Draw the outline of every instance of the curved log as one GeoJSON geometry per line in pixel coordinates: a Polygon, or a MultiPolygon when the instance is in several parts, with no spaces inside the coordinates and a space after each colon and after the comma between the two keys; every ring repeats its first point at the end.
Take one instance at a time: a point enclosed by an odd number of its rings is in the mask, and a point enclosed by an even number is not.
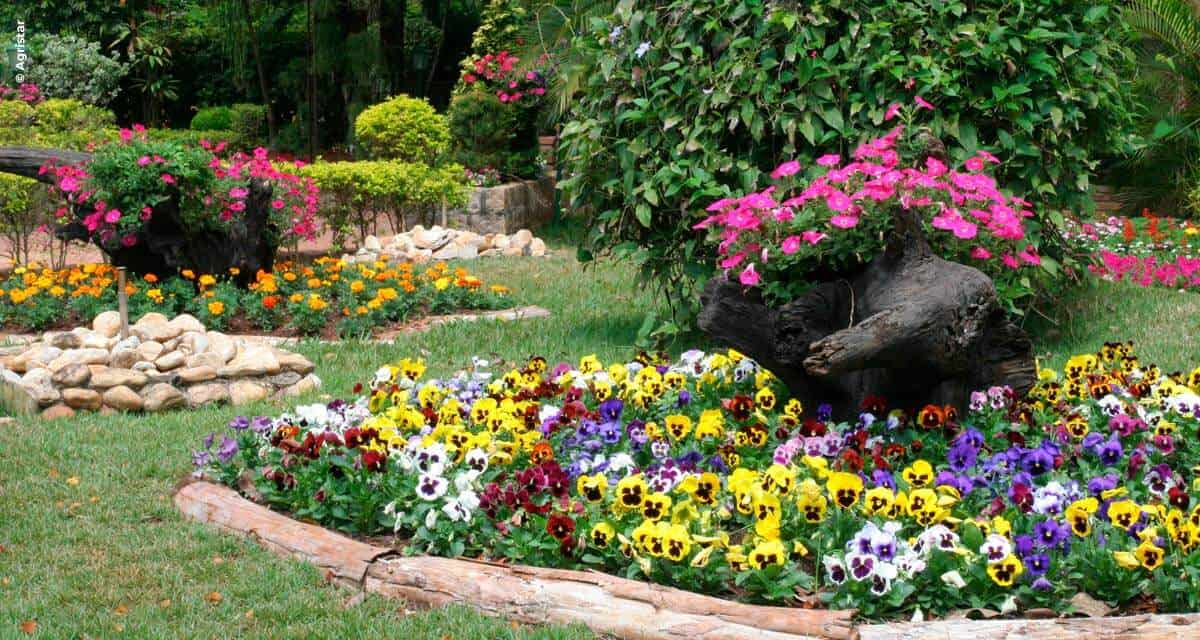
{"type": "MultiPolygon", "coordinates": [[[[271,270],[277,251],[276,230],[270,219],[272,187],[267,181],[251,180],[247,186],[250,192],[244,210],[238,220],[226,229],[190,230],[180,215],[178,202],[173,199],[155,206],[150,219],[136,234],[137,242],[133,247],[110,246],[91,236],[82,222],[84,211],[75,211],[76,219],[58,227],[55,233],[62,239],[94,242],[115,265],[122,266],[137,274],[172,274],[188,268],[198,273],[225,274],[236,268],[239,272],[235,279],[242,287],[248,284],[258,270],[271,270]]],[[[46,164],[86,164],[93,154],[67,150],[20,147],[0,147],[0,171],[32,178],[53,185],[53,176],[40,170],[46,164]]]]}
{"type": "Polygon", "coordinates": [[[1006,384],[1021,394],[1031,388],[1037,376],[1029,338],[1006,318],[989,277],[974,268],[942,259],[932,252],[913,211],[898,211],[884,251],[858,273],[845,279],[818,284],[800,297],[776,309],[747,294],[740,285],[720,276],[710,281],[703,292],[699,326],[712,337],[751,356],[779,376],[807,407],[829,402],[838,417],[853,418],[866,395],[882,395],[894,408],[917,409],[927,403],[948,404],[964,410],[971,391],[1006,384]]]}

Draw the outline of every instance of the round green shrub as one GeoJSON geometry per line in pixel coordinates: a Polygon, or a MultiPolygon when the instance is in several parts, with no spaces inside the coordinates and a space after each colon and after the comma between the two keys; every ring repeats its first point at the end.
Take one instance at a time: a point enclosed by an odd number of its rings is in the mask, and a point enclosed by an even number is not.
{"type": "Polygon", "coordinates": [[[432,163],[447,150],[450,140],[449,129],[445,117],[437,113],[431,105],[424,100],[401,95],[364,109],[355,120],[355,137],[367,155],[373,158],[432,163]]]}
{"type": "Polygon", "coordinates": [[[526,179],[537,177],[539,150],[536,123],[536,106],[528,107],[520,103],[504,105],[491,91],[476,87],[454,96],[447,113],[452,140],[452,159],[473,170],[494,169],[504,176],[526,179]]]}
{"type": "Polygon", "coordinates": [[[230,128],[236,135],[241,145],[248,148],[260,146],[265,142],[267,108],[263,105],[247,103],[238,103],[230,106],[230,128]]]}
{"type": "Polygon", "coordinates": [[[37,85],[45,97],[72,98],[87,104],[101,106],[110,104],[120,93],[120,83],[130,69],[129,65],[107,55],[102,51],[100,43],[71,35],[39,34],[30,40],[30,61],[27,82],[37,85]]]}
{"type": "Polygon", "coordinates": [[[1132,60],[1115,0],[1084,3],[1066,0],[1013,3],[1003,0],[814,0],[802,3],[765,3],[760,0],[654,0],[620,4],[607,19],[592,19],[571,43],[579,65],[561,72],[580,84],[561,134],[558,160],[568,178],[560,184],[576,210],[588,212],[590,235],[582,257],[609,252],[635,254],[682,299],[689,299],[693,283],[713,272],[712,254],[692,228],[715,199],[764,187],[767,172],[784,160],[797,159],[809,170],[817,154],[840,153],[844,158],[861,142],[884,133],[896,123],[884,120],[891,103],[912,104],[918,95],[933,104],[922,120],[946,146],[956,166],[982,149],[1007,159],[995,175],[1001,185],[1034,201],[1038,213],[1085,205],[1090,173],[1099,157],[1120,147],[1131,122],[1131,107],[1121,87],[1132,60]]]}
{"type": "Polygon", "coordinates": [[[233,112],[231,108],[226,106],[212,106],[199,109],[193,118],[190,124],[191,129],[197,131],[230,130],[233,128],[233,112]]]}

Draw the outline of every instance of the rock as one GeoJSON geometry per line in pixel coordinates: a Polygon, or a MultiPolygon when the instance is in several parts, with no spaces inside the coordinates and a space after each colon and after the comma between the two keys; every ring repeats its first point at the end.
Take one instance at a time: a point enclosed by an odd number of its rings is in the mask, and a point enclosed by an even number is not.
{"type": "Polygon", "coordinates": [[[165,383],[156,383],[143,390],[142,394],[144,411],[155,412],[183,406],[187,401],[183,393],[172,385],[165,383]]]}
{"type": "Polygon", "coordinates": [[[106,416],[117,415],[118,411],[108,406],[101,406],[97,413],[102,416],[106,416]]]}
{"type": "Polygon", "coordinates": [[[529,248],[529,256],[540,257],[545,256],[547,251],[545,243],[541,238],[534,238],[531,242],[529,248]]]}
{"type": "Polygon", "coordinates": [[[378,252],[382,250],[382,246],[379,239],[373,235],[368,235],[364,240],[363,248],[370,252],[378,252]]]}
{"type": "Polygon", "coordinates": [[[315,369],[314,364],[305,357],[296,353],[280,350],[275,350],[274,354],[282,370],[286,371],[295,372],[304,375],[310,373],[315,369]]]}
{"type": "Polygon", "coordinates": [[[269,377],[268,382],[276,387],[280,388],[290,386],[300,381],[303,376],[301,374],[294,371],[283,371],[285,372],[269,377]]]}
{"type": "Polygon", "coordinates": [[[230,397],[229,390],[226,384],[221,382],[212,382],[195,385],[190,387],[186,390],[188,406],[197,407],[205,404],[228,402],[230,397]]]}
{"type": "Polygon", "coordinates": [[[118,386],[126,386],[134,389],[143,387],[148,381],[147,376],[140,372],[129,369],[103,367],[93,369],[89,385],[92,389],[106,389],[118,386]]]}
{"type": "Polygon", "coordinates": [[[501,251],[505,250],[510,246],[511,242],[510,238],[508,236],[501,234],[497,234],[492,241],[492,248],[501,251]]]}
{"type": "Polygon", "coordinates": [[[178,349],[190,355],[205,353],[209,348],[210,342],[203,332],[187,332],[180,337],[179,342],[178,349]]]}
{"type": "Polygon", "coordinates": [[[61,387],[81,387],[86,386],[91,376],[91,372],[87,364],[81,363],[71,363],[61,368],[52,375],[52,382],[61,387]]]}
{"type": "Polygon", "coordinates": [[[259,345],[248,345],[231,361],[217,372],[220,377],[227,378],[248,377],[277,374],[281,369],[280,363],[270,348],[259,345]]]}
{"type": "Polygon", "coordinates": [[[296,383],[283,390],[282,394],[287,397],[295,397],[316,390],[321,386],[321,382],[319,378],[313,374],[309,374],[296,383]]]}
{"type": "Polygon", "coordinates": [[[449,242],[451,238],[449,231],[438,226],[426,230],[419,225],[412,230],[411,235],[413,241],[413,245],[417,248],[435,251],[441,248],[449,242]]]}
{"type": "Polygon", "coordinates": [[[502,255],[507,256],[523,256],[525,251],[523,248],[515,246],[510,246],[502,251],[502,255]]]}
{"type": "Polygon", "coordinates": [[[112,346],[112,349],[136,349],[142,342],[142,340],[136,336],[130,334],[127,338],[115,341],[112,346]]]}
{"type": "Polygon", "coordinates": [[[104,311],[96,316],[92,323],[92,329],[96,332],[106,337],[111,338],[119,335],[121,325],[120,316],[117,311],[104,311]]]}
{"type": "Polygon", "coordinates": [[[76,349],[81,346],[81,338],[77,334],[69,332],[46,332],[43,336],[43,342],[57,348],[65,350],[76,349]]]}
{"type": "MultiPolygon", "coordinates": [[[[151,371],[145,372],[147,376],[147,384],[167,383],[173,386],[178,386],[181,382],[176,370],[165,372],[160,372],[155,368],[151,371]]],[[[149,363],[153,367],[153,363],[149,363]]]]}
{"type": "Polygon", "coordinates": [[[261,384],[246,380],[241,380],[231,384],[229,390],[230,402],[235,406],[241,405],[265,399],[270,395],[271,389],[261,384]]]}
{"type": "Polygon", "coordinates": [[[168,371],[183,366],[187,356],[181,351],[172,351],[162,355],[153,362],[160,371],[168,371]]]}
{"type": "Polygon", "coordinates": [[[185,366],[189,368],[206,366],[214,369],[214,371],[224,366],[226,361],[219,355],[211,351],[188,356],[185,362],[185,366]]]}
{"type": "MultiPolygon", "coordinates": [[[[22,364],[25,369],[44,368],[50,363],[60,357],[63,352],[60,348],[42,344],[31,347],[29,351],[19,356],[22,364]]],[[[107,352],[105,352],[105,362],[107,359],[107,352]]]]}
{"type": "Polygon", "coordinates": [[[179,326],[173,325],[161,314],[151,312],[142,317],[130,330],[131,335],[137,336],[143,341],[151,340],[164,343],[180,335],[183,331],[179,326]]]}
{"type": "Polygon", "coordinates": [[[205,365],[200,366],[190,366],[186,368],[176,370],[175,373],[181,382],[188,384],[203,382],[217,378],[217,371],[214,367],[205,365]]]}
{"type": "Polygon", "coordinates": [[[447,244],[432,254],[432,259],[442,261],[459,259],[461,248],[453,244],[447,244]]]}
{"type": "Polygon", "coordinates": [[[456,231],[453,239],[453,243],[461,247],[472,247],[477,248],[484,242],[484,237],[472,231],[456,231]]]}
{"type": "Polygon", "coordinates": [[[135,324],[144,326],[154,324],[164,324],[169,323],[170,320],[163,314],[156,312],[148,312],[138,319],[135,324]]]}
{"type": "Polygon", "coordinates": [[[66,418],[70,418],[75,416],[75,411],[67,405],[59,403],[61,404],[55,404],[41,412],[41,418],[48,420],[54,420],[66,418]]]}
{"type": "Polygon", "coordinates": [[[103,401],[104,405],[123,411],[140,411],[144,404],[143,399],[134,391],[128,387],[122,385],[113,387],[104,392],[103,397],[103,401]]]}
{"type": "Polygon", "coordinates": [[[108,337],[101,333],[94,331],[88,331],[85,333],[81,334],[81,340],[80,347],[90,349],[102,349],[107,350],[111,348],[115,341],[115,337],[108,337]]]}
{"type": "Polygon", "coordinates": [[[532,244],[533,238],[532,233],[527,229],[522,229],[513,234],[510,245],[524,249],[532,244]]]}
{"type": "Polygon", "coordinates": [[[48,406],[57,402],[61,399],[61,394],[54,386],[52,382],[52,374],[50,370],[42,368],[37,368],[29,371],[23,376],[20,385],[40,406],[48,406]]]}
{"type": "Polygon", "coordinates": [[[62,390],[62,399],[65,404],[73,409],[78,409],[92,411],[98,410],[103,404],[102,398],[100,393],[94,390],[89,389],[70,388],[62,390]]]}
{"type": "Polygon", "coordinates": [[[137,350],[125,348],[113,350],[109,360],[109,365],[116,368],[130,369],[143,358],[137,350]]]}
{"type": "Polygon", "coordinates": [[[231,338],[222,333],[214,331],[206,333],[210,343],[209,351],[218,354],[223,360],[222,364],[226,363],[235,358],[238,352],[238,347],[236,342],[231,338]]]}
{"type": "Polygon", "coordinates": [[[110,356],[108,351],[103,349],[72,349],[61,353],[52,361],[47,364],[47,367],[53,371],[58,371],[67,366],[74,364],[92,365],[97,364],[108,364],[110,356]]]}
{"type": "Polygon", "coordinates": [[[165,350],[163,344],[155,341],[149,341],[138,344],[137,351],[143,360],[152,362],[158,358],[165,350]]]}
{"type": "Polygon", "coordinates": [[[202,322],[193,316],[185,313],[177,316],[173,319],[169,321],[169,324],[179,329],[181,333],[193,332],[204,333],[206,329],[202,322]]]}
{"type": "Polygon", "coordinates": [[[153,373],[158,373],[158,369],[153,362],[144,361],[140,361],[133,364],[130,368],[134,370],[145,374],[149,377],[153,373]]]}

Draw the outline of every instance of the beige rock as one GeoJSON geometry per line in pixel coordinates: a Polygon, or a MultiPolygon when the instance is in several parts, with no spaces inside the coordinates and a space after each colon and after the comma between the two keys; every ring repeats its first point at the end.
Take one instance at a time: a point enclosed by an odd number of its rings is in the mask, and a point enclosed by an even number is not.
{"type": "Polygon", "coordinates": [[[23,359],[25,369],[39,368],[45,368],[52,362],[61,356],[63,350],[52,346],[39,343],[31,347],[30,350],[18,357],[23,359]]]}
{"type": "Polygon", "coordinates": [[[281,366],[275,355],[270,348],[259,345],[246,345],[238,355],[224,367],[218,371],[218,376],[226,378],[233,378],[272,375],[281,371],[281,366]]]}
{"type": "Polygon", "coordinates": [[[96,316],[92,323],[92,327],[94,331],[104,336],[111,338],[117,336],[120,331],[120,314],[116,311],[104,311],[96,316]]]}
{"type": "Polygon", "coordinates": [[[181,351],[172,351],[162,355],[154,361],[156,366],[160,371],[169,371],[180,367],[184,365],[186,361],[186,355],[181,351]]]}
{"type": "Polygon", "coordinates": [[[229,388],[230,402],[236,406],[265,399],[270,395],[271,389],[264,385],[254,382],[246,380],[240,380],[231,384],[229,388]]]}
{"type": "Polygon", "coordinates": [[[103,403],[108,406],[118,410],[127,411],[140,411],[145,403],[138,393],[126,386],[121,385],[110,388],[103,393],[103,403]]]}
{"type": "Polygon", "coordinates": [[[108,406],[101,406],[97,413],[103,416],[109,416],[118,414],[118,411],[108,406]]]}
{"type": "Polygon", "coordinates": [[[180,390],[167,383],[156,383],[142,390],[143,410],[150,412],[155,412],[179,407],[186,404],[186,398],[180,390]]]}
{"type": "Polygon", "coordinates": [[[296,397],[315,390],[321,386],[321,381],[316,375],[309,374],[296,383],[283,390],[282,394],[287,397],[296,397]]]}
{"type": "Polygon", "coordinates": [[[508,236],[502,234],[498,234],[492,238],[492,248],[502,251],[510,247],[511,241],[508,236]]]}
{"type": "Polygon", "coordinates": [[[281,388],[290,386],[300,381],[303,376],[299,373],[292,371],[285,371],[281,373],[267,378],[267,381],[276,388],[281,388]]]}
{"type": "Polygon", "coordinates": [[[53,371],[57,371],[71,364],[82,364],[86,365],[99,364],[106,364],[109,360],[109,351],[102,349],[73,349],[63,352],[47,364],[47,367],[53,371]]]}
{"type": "Polygon", "coordinates": [[[54,386],[52,382],[52,374],[50,370],[42,368],[29,370],[23,377],[20,386],[41,406],[49,406],[61,400],[61,394],[54,386]]]}
{"type": "Polygon", "coordinates": [[[153,362],[144,361],[140,361],[133,364],[130,368],[134,370],[145,374],[149,377],[151,373],[156,374],[159,372],[153,362]]]}
{"type": "Polygon", "coordinates": [[[147,375],[130,369],[123,369],[104,367],[102,368],[93,368],[89,386],[94,389],[106,389],[122,385],[135,389],[143,387],[148,381],[147,375]]]}
{"type": "Polygon", "coordinates": [[[81,346],[81,340],[79,335],[69,332],[45,332],[42,338],[45,343],[63,350],[76,349],[81,346]]]}
{"type": "Polygon", "coordinates": [[[296,353],[280,350],[275,350],[274,354],[282,370],[294,372],[304,375],[312,372],[315,368],[313,363],[305,357],[296,353]]]}
{"type": "Polygon", "coordinates": [[[170,319],[163,314],[156,312],[149,312],[138,318],[135,324],[141,325],[160,324],[164,324],[169,323],[170,319]]]}
{"type": "Polygon", "coordinates": [[[41,412],[41,418],[48,420],[54,420],[66,418],[70,418],[75,416],[75,411],[68,406],[60,403],[61,404],[55,404],[41,412]]]}
{"type": "Polygon", "coordinates": [[[510,246],[515,246],[523,249],[531,244],[533,240],[533,234],[527,229],[521,229],[512,235],[510,246]]]}
{"type": "Polygon", "coordinates": [[[211,351],[189,356],[186,360],[184,365],[189,368],[207,366],[215,370],[224,366],[226,361],[219,355],[211,351]]]}
{"type": "Polygon", "coordinates": [[[163,314],[152,312],[146,314],[131,327],[130,333],[143,341],[152,340],[164,343],[180,335],[183,331],[179,326],[171,324],[163,314]]]}
{"type": "Polygon", "coordinates": [[[139,344],[137,350],[142,359],[148,361],[154,362],[163,352],[164,348],[163,344],[156,341],[147,341],[139,344]]]}
{"type": "Polygon", "coordinates": [[[520,256],[524,255],[524,248],[516,246],[510,246],[502,251],[502,255],[507,256],[520,256]]]}
{"type": "Polygon", "coordinates": [[[124,348],[115,350],[110,354],[109,365],[116,368],[130,369],[138,362],[142,359],[138,351],[133,349],[124,348]]]}
{"type": "Polygon", "coordinates": [[[65,404],[73,409],[96,411],[102,406],[102,398],[100,393],[90,389],[68,388],[62,390],[62,399],[65,404]]]}
{"type": "Polygon", "coordinates": [[[168,323],[180,329],[180,333],[195,332],[204,333],[205,327],[201,321],[189,314],[184,313],[177,316],[168,323]]]}
{"type": "Polygon", "coordinates": [[[235,358],[238,352],[238,345],[232,338],[222,333],[214,331],[206,333],[210,343],[209,351],[218,354],[223,360],[223,364],[235,358]]]}
{"type": "Polygon", "coordinates": [[[534,238],[529,245],[529,256],[540,257],[546,255],[547,249],[544,241],[539,238],[534,238]]]}
{"type": "Polygon", "coordinates": [[[186,388],[188,406],[195,407],[208,404],[228,402],[230,397],[228,386],[222,382],[210,382],[196,385],[186,388]]]}
{"type": "Polygon", "coordinates": [[[83,363],[71,363],[61,368],[52,375],[52,382],[57,385],[63,387],[79,387],[86,386],[91,376],[91,372],[87,365],[83,363]]]}
{"type": "Polygon", "coordinates": [[[180,338],[179,344],[177,348],[188,354],[202,354],[209,350],[210,342],[203,332],[185,332],[180,338]]]}
{"type": "Polygon", "coordinates": [[[90,349],[102,349],[107,350],[112,347],[116,339],[95,331],[87,331],[86,333],[82,333],[80,347],[90,349]]]}
{"type": "Polygon", "coordinates": [[[205,365],[182,368],[175,371],[181,382],[188,384],[203,382],[217,378],[217,371],[214,367],[205,365]]]}
{"type": "Polygon", "coordinates": [[[369,235],[364,239],[363,248],[369,252],[378,252],[382,250],[382,246],[380,241],[375,235],[369,235]]]}

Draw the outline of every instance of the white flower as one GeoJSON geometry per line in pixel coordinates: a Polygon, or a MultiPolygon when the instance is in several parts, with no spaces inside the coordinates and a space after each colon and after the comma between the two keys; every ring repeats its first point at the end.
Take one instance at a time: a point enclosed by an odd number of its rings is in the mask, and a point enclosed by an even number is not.
{"type": "Polygon", "coordinates": [[[945,573],[940,576],[942,582],[957,589],[961,589],[966,587],[966,583],[958,571],[954,570],[945,573]]]}
{"type": "Polygon", "coordinates": [[[543,404],[539,410],[539,422],[545,422],[553,418],[557,417],[561,410],[560,408],[549,404],[543,404]]]}
{"type": "Polygon", "coordinates": [[[1007,557],[1012,551],[1011,544],[1007,538],[998,534],[990,534],[985,540],[978,552],[985,557],[990,565],[1001,561],[1007,557]]]}
{"type": "Polygon", "coordinates": [[[872,555],[860,553],[854,553],[846,555],[846,567],[851,578],[859,582],[866,580],[875,574],[877,565],[882,564],[879,560],[872,555]]]}
{"type": "Polygon", "coordinates": [[[470,491],[475,480],[480,473],[472,469],[461,473],[457,474],[454,480],[455,489],[459,492],[470,491]]]}
{"type": "Polygon", "coordinates": [[[828,578],[836,585],[841,585],[847,580],[847,573],[845,567],[840,559],[832,556],[825,556],[822,561],[828,578]]]}
{"type": "Polygon", "coordinates": [[[373,378],[374,385],[378,386],[386,383],[390,381],[392,377],[392,371],[389,367],[385,366],[376,371],[373,378]]]}
{"type": "Polygon", "coordinates": [[[926,561],[919,555],[913,552],[909,552],[899,556],[895,559],[895,563],[898,570],[907,578],[911,577],[922,572],[926,569],[926,561]]]}
{"type": "Polygon", "coordinates": [[[651,42],[646,41],[639,44],[635,51],[635,56],[640,59],[651,49],[651,42]]]}
{"type": "Polygon", "coordinates": [[[1009,595],[1002,604],[1000,608],[1000,614],[1005,615],[1017,611],[1018,609],[1015,596],[1009,595]]]}
{"type": "Polygon", "coordinates": [[[464,460],[466,466],[473,470],[477,475],[482,473],[488,469],[488,457],[485,451],[479,448],[473,448],[466,453],[464,460]]]}
{"type": "Polygon", "coordinates": [[[433,475],[426,473],[419,477],[416,491],[421,498],[427,501],[435,500],[445,495],[449,486],[449,481],[439,475],[433,475]]]}
{"type": "Polygon", "coordinates": [[[614,454],[609,460],[608,471],[621,472],[633,468],[635,465],[634,461],[630,455],[622,452],[614,454]]]}
{"type": "Polygon", "coordinates": [[[439,512],[435,509],[431,509],[426,515],[424,522],[427,529],[432,529],[436,524],[439,512]]]}
{"type": "Polygon", "coordinates": [[[609,37],[610,42],[614,42],[620,38],[622,34],[622,27],[618,25],[613,28],[610,32],[609,37]]]}

